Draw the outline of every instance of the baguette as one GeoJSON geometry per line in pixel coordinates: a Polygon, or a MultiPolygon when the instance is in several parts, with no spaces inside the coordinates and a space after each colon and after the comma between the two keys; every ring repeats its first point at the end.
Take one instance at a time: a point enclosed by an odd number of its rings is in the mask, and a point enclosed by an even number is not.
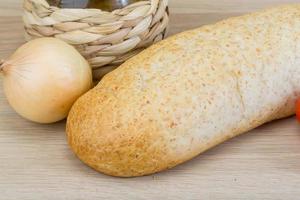
{"type": "Polygon", "coordinates": [[[178,34],[156,44],[129,60],[117,69],[105,76],[97,86],[78,100],[72,108],[67,121],[67,135],[69,144],[77,156],[86,164],[99,171],[112,176],[129,177],[147,175],[167,169],[189,160],[212,147],[267,122],[294,114],[295,101],[299,97],[300,85],[300,4],[293,4],[276,7],[239,17],[232,18],[210,25],[178,34]]]}

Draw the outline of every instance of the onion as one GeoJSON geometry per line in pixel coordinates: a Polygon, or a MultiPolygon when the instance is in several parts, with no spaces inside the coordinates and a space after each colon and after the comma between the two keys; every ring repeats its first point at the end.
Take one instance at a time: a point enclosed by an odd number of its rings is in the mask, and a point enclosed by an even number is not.
{"type": "Polygon", "coordinates": [[[59,121],[65,118],[74,102],[82,95],[92,87],[92,74],[90,66],[84,58],[77,52],[75,48],[60,40],[53,38],[40,38],[29,42],[20,47],[8,60],[2,62],[1,71],[4,76],[3,84],[5,94],[10,104],[14,109],[18,113],[23,117],[29,120],[40,123],[51,123],[59,121]]]}

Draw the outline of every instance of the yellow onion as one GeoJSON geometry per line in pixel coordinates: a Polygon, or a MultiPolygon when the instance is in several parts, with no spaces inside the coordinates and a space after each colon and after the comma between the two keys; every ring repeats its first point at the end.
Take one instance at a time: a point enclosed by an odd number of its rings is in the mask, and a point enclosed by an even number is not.
{"type": "Polygon", "coordinates": [[[40,38],[29,42],[20,47],[10,58],[2,62],[1,71],[3,74],[3,81],[4,91],[8,101],[15,111],[25,118],[32,121],[40,123],[51,123],[59,121],[65,118],[74,102],[82,95],[90,89],[92,85],[92,74],[90,66],[87,62],[78,52],[75,48],[60,40],[53,38],[40,38]]]}

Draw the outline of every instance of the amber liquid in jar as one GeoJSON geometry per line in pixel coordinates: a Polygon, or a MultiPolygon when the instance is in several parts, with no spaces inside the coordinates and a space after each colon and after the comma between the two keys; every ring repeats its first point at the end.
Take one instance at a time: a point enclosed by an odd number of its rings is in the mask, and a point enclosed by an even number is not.
{"type": "Polygon", "coordinates": [[[46,0],[48,1],[50,5],[62,8],[95,8],[107,11],[113,11],[113,10],[122,8],[128,5],[142,0],[46,0]]]}

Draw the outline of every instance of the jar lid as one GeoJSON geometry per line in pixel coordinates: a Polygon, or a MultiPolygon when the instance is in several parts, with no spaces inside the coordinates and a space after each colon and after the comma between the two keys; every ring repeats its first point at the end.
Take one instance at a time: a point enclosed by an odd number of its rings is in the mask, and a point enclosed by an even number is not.
{"type": "Polygon", "coordinates": [[[108,11],[113,11],[113,10],[122,8],[136,2],[141,1],[142,0],[47,0],[50,5],[62,8],[95,8],[108,11]]]}

